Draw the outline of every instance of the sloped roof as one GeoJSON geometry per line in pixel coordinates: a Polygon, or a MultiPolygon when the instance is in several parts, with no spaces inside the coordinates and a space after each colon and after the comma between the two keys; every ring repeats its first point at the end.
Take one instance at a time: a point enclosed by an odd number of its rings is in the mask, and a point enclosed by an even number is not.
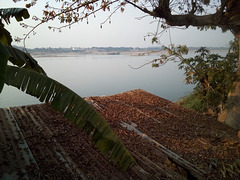
{"type": "Polygon", "coordinates": [[[219,179],[223,175],[220,170],[224,164],[233,162],[233,160],[240,157],[240,144],[237,135],[237,131],[215,120],[211,116],[201,114],[184,108],[172,102],[156,96],[142,90],[138,89],[110,96],[92,97],[85,98],[108,122],[132,154],[138,164],[133,167],[129,168],[127,172],[123,172],[114,165],[94,147],[87,135],[68,121],[59,113],[51,109],[48,104],[35,105],[0,109],[0,175],[1,179],[7,179],[11,177],[33,177],[38,178],[87,179],[184,179],[190,176],[194,176],[200,179],[204,179],[207,177],[213,179],[219,179]]]}

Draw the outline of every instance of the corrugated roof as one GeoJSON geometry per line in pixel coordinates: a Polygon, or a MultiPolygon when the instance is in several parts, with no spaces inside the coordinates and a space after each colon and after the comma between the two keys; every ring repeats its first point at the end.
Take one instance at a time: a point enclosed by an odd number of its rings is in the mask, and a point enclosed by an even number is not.
{"type": "Polygon", "coordinates": [[[219,122],[213,120],[212,116],[200,114],[182,107],[174,103],[146,92],[140,89],[110,96],[94,97],[84,98],[108,121],[110,125],[118,135],[137,161],[137,165],[131,168],[126,172],[122,172],[95,148],[87,135],[68,121],[59,113],[50,108],[48,104],[35,105],[0,109],[0,175],[1,179],[15,179],[21,177],[40,179],[47,178],[54,179],[166,179],[183,179],[192,176],[202,179],[209,177],[217,179],[222,176],[220,169],[222,163],[230,163],[235,159],[240,157],[240,146],[237,137],[237,131],[219,122]]]}

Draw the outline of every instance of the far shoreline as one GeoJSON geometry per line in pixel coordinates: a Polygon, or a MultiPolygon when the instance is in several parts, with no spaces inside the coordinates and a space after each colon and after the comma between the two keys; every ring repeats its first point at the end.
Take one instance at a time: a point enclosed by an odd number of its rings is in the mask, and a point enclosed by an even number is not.
{"type": "MultiPolygon", "coordinates": [[[[145,56],[156,55],[160,55],[164,54],[167,55],[169,51],[165,50],[160,50],[158,51],[132,51],[114,52],[101,52],[97,51],[83,52],[78,51],[60,52],[53,52],[55,51],[49,52],[30,52],[30,53],[34,58],[49,57],[72,57],[90,55],[103,55],[116,56],[120,55],[133,56],[145,56]]],[[[223,52],[227,52],[228,49],[227,48],[225,49],[217,48],[215,49],[211,49],[209,50],[213,53],[218,53],[222,54],[223,52]]],[[[188,54],[193,53],[198,49],[190,49],[188,54]]]]}

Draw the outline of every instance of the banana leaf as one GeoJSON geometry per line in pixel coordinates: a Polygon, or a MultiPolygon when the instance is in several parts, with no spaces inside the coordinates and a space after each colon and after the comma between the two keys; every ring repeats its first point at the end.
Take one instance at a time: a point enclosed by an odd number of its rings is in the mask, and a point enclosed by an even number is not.
{"type": "Polygon", "coordinates": [[[5,9],[0,9],[0,42],[6,47],[1,46],[0,48],[4,48],[3,51],[7,49],[9,56],[9,60],[15,65],[29,69],[31,69],[40,73],[46,75],[46,74],[43,69],[39,66],[36,60],[28,53],[26,53],[11,46],[12,40],[11,34],[5,29],[2,20],[3,19],[5,20],[7,24],[10,23],[10,19],[11,17],[15,17],[17,21],[21,21],[24,18],[29,18],[30,16],[26,8],[7,8],[5,9]]]}
{"type": "Polygon", "coordinates": [[[24,67],[24,68],[33,70],[40,73],[44,75],[46,75],[46,73],[43,69],[38,63],[30,54],[31,53],[26,53],[18,49],[11,46],[5,46],[9,53],[9,61],[13,64],[18,66],[19,67],[24,67]]]}
{"type": "Polygon", "coordinates": [[[0,42],[1,42],[5,45],[10,46],[12,42],[12,38],[10,33],[4,28],[3,19],[4,19],[7,24],[10,24],[10,18],[14,16],[17,21],[22,21],[24,17],[26,19],[30,17],[30,16],[27,9],[23,8],[0,8],[0,42]]]}
{"type": "Polygon", "coordinates": [[[3,88],[6,76],[7,65],[8,57],[9,59],[9,54],[7,50],[4,45],[0,42],[0,93],[1,93],[3,88]]]}
{"type": "Polygon", "coordinates": [[[22,68],[10,66],[8,64],[5,82],[8,85],[14,86],[30,95],[37,97],[41,102],[50,102],[52,108],[64,114],[66,118],[80,128],[84,129],[88,134],[92,134],[92,141],[99,150],[104,154],[110,154],[109,158],[115,163],[119,163],[119,166],[124,170],[135,163],[134,159],[114,132],[109,125],[105,120],[94,108],[78,95],[71,90],[65,86],[54,80],[46,76],[33,71],[22,68]]]}
{"type": "Polygon", "coordinates": [[[2,44],[7,45],[11,45],[12,39],[10,32],[5,29],[3,24],[0,23],[0,42],[2,42],[2,44]]]}
{"type": "Polygon", "coordinates": [[[11,23],[10,22],[10,18],[12,17],[16,17],[14,18],[18,21],[22,21],[24,17],[24,19],[26,19],[30,17],[30,16],[27,9],[25,8],[1,8],[0,11],[0,16],[4,19],[7,24],[11,23]]]}

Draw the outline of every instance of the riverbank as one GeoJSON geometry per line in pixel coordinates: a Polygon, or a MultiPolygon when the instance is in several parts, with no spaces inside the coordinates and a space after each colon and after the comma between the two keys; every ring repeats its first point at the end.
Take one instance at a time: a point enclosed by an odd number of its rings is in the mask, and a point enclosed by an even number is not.
{"type": "Polygon", "coordinates": [[[101,52],[97,51],[85,52],[74,52],[76,51],[70,52],[35,52],[31,53],[32,56],[36,58],[41,57],[72,57],[76,56],[91,55],[112,55],[116,56],[120,55],[137,56],[145,56],[159,54],[165,54],[168,52],[166,51],[160,50],[162,51],[137,51],[127,52],[129,51],[123,52],[101,52]]]}

